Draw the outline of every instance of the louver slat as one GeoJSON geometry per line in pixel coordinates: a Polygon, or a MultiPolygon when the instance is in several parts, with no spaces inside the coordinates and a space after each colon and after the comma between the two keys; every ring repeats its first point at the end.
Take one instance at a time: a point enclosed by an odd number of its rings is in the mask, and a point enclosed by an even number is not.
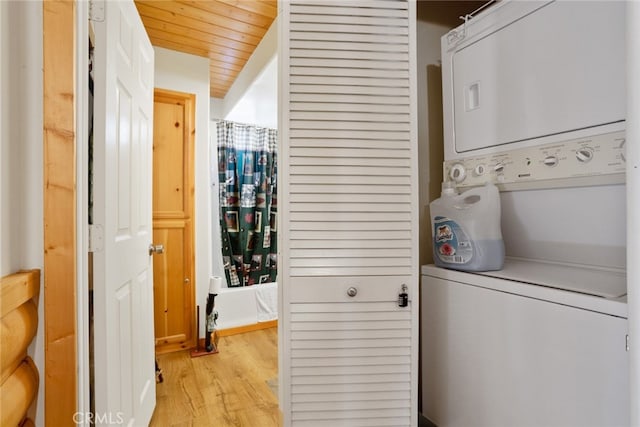
{"type": "Polygon", "coordinates": [[[417,394],[417,338],[414,332],[418,319],[413,297],[407,307],[398,307],[397,296],[403,283],[417,291],[417,203],[414,81],[414,42],[415,4],[404,0],[351,1],[293,0],[283,3],[285,40],[282,55],[285,71],[283,97],[285,116],[281,123],[283,171],[286,184],[278,191],[282,221],[285,318],[284,370],[287,377],[283,385],[286,426],[399,426],[415,425],[417,394]],[[345,296],[349,286],[359,289],[355,298],[345,296]]]}

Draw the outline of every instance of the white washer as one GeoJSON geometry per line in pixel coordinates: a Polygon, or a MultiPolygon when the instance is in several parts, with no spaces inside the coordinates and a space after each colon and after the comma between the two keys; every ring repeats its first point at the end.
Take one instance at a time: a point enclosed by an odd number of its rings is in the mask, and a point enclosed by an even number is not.
{"type": "Polygon", "coordinates": [[[519,426],[626,426],[629,422],[626,302],[624,272],[507,258],[503,271],[478,274],[443,269],[431,265],[422,267],[421,311],[422,389],[423,415],[438,426],[519,426]],[[537,283],[530,283],[533,276],[537,283]]]}

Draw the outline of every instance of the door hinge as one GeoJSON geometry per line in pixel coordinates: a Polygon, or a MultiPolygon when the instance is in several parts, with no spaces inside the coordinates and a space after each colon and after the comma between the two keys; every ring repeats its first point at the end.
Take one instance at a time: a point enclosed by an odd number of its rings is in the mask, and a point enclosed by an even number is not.
{"type": "Polygon", "coordinates": [[[104,0],[91,0],[89,3],[89,20],[96,22],[104,22],[104,0]]]}
{"type": "Polygon", "coordinates": [[[630,339],[628,334],[626,334],[625,341],[625,348],[627,352],[630,350],[630,339]]]}
{"type": "Polygon", "coordinates": [[[88,229],[89,245],[89,252],[99,252],[103,250],[104,246],[104,236],[103,227],[100,225],[90,224],[88,229]]]}

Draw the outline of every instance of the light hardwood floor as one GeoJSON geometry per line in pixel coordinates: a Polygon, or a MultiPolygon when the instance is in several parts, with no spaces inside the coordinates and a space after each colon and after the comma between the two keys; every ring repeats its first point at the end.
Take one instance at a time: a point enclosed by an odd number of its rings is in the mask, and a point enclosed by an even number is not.
{"type": "Polygon", "coordinates": [[[157,385],[157,404],[150,426],[237,427],[276,427],[281,425],[281,418],[278,406],[277,391],[272,391],[268,384],[277,383],[277,327],[219,338],[219,353],[191,359],[189,351],[182,351],[158,356],[158,362],[163,372],[164,382],[157,385]]]}

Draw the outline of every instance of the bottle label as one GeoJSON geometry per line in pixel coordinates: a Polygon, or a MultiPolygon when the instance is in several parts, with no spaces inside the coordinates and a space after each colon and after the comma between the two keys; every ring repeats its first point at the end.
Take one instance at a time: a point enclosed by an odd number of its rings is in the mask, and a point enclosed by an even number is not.
{"type": "Polygon", "coordinates": [[[434,244],[436,256],[444,263],[457,264],[464,264],[470,262],[473,256],[473,248],[471,240],[458,223],[446,217],[440,216],[434,217],[434,244]]]}

